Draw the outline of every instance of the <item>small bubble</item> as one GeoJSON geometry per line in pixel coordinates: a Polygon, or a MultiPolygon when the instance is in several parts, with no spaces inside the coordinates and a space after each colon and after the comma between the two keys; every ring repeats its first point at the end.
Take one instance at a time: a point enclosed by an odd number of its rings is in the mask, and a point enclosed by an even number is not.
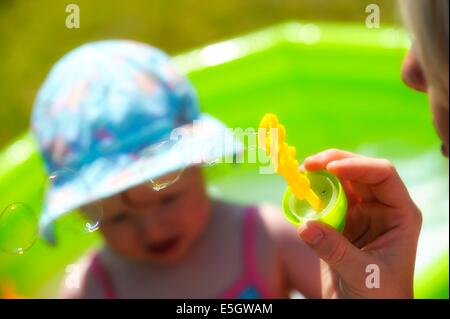
{"type": "Polygon", "coordinates": [[[10,254],[21,255],[30,249],[34,244],[38,235],[38,222],[32,209],[25,204],[20,202],[16,202],[7,206],[2,212],[0,216],[0,250],[10,254]]]}
{"type": "Polygon", "coordinates": [[[167,174],[161,177],[155,178],[151,178],[150,180],[151,186],[155,191],[159,191],[164,189],[172,185],[176,182],[178,181],[181,176],[183,171],[182,170],[167,174]]]}
{"type": "Polygon", "coordinates": [[[173,140],[165,140],[156,144],[146,148],[141,153],[141,172],[144,176],[153,175],[158,177],[153,177],[147,178],[150,187],[156,191],[159,191],[172,185],[179,180],[179,179],[188,165],[188,162],[186,158],[186,153],[178,142],[173,140]],[[160,176],[158,173],[162,171],[171,172],[160,176]]]}
{"type": "Polygon", "coordinates": [[[220,163],[221,163],[221,158],[216,158],[218,159],[215,159],[203,161],[201,166],[204,167],[211,167],[216,165],[220,163]]]}
{"type": "Polygon", "coordinates": [[[103,209],[102,204],[100,200],[96,201],[93,201],[88,204],[81,207],[78,214],[79,214],[81,218],[84,222],[84,226],[83,233],[90,233],[95,231],[99,229],[103,215],[103,209]]]}
{"type": "Polygon", "coordinates": [[[62,229],[69,230],[74,233],[79,234],[91,233],[99,228],[103,215],[103,209],[101,201],[96,199],[92,198],[92,193],[84,179],[76,171],[69,168],[63,168],[53,172],[49,176],[46,187],[47,191],[46,196],[48,208],[52,213],[58,217],[56,222],[62,229]],[[81,205],[87,202],[88,204],[81,205]]]}
{"type": "Polygon", "coordinates": [[[81,193],[85,194],[88,192],[84,188],[84,184],[81,184],[81,190],[79,186],[75,187],[71,187],[77,179],[77,172],[68,168],[62,168],[50,173],[45,187],[46,191],[45,193],[48,209],[52,211],[52,213],[57,214],[65,213],[74,209],[73,200],[75,197],[75,193],[81,193]]]}
{"type": "Polygon", "coordinates": [[[204,138],[203,142],[202,147],[198,148],[198,156],[200,159],[199,161],[202,167],[211,167],[223,163],[224,158],[223,155],[225,150],[225,146],[220,144],[217,140],[221,140],[212,132],[210,137],[204,138]]]}

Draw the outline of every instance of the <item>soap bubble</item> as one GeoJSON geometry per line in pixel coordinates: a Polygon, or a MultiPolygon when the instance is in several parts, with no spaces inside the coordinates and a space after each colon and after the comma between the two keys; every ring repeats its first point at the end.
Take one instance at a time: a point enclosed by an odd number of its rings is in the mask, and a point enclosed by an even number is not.
{"type": "Polygon", "coordinates": [[[97,200],[98,201],[93,201],[87,204],[82,206],[79,210],[79,216],[83,219],[84,225],[83,229],[85,233],[90,233],[95,231],[99,229],[103,215],[103,207],[101,201],[97,200]]]}
{"type": "Polygon", "coordinates": [[[0,214],[0,250],[10,254],[22,254],[31,248],[34,244],[38,235],[38,222],[32,209],[25,204],[20,202],[15,202],[8,205],[0,214]]]}
{"type": "Polygon", "coordinates": [[[78,234],[84,234],[93,232],[99,228],[103,215],[103,209],[101,201],[93,198],[90,190],[87,184],[77,172],[69,168],[63,168],[50,173],[47,183],[47,205],[52,214],[58,217],[55,223],[62,226],[61,228],[69,230],[78,234]]]}
{"type": "Polygon", "coordinates": [[[76,210],[70,211],[70,213],[62,215],[56,222],[57,225],[60,225],[61,229],[68,230],[75,234],[86,234],[91,233],[99,229],[103,215],[102,205],[100,201],[95,201],[83,206],[76,210]]]}
{"type": "Polygon", "coordinates": [[[141,172],[144,176],[151,175],[157,176],[147,178],[148,184],[153,190],[158,191],[162,190],[172,185],[179,180],[182,174],[188,165],[188,161],[185,157],[185,152],[182,151],[181,146],[177,140],[168,139],[148,147],[141,152],[141,172]],[[171,171],[171,172],[161,176],[157,175],[162,171],[171,171]],[[171,170],[175,167],[178,168],[175,172],[171,170]]]}
{"type": "Polygon", "coordinates": [[[230,129],[219,128],[214,124],[207,121],[199,121],[195,123],[193,132],[192,141],[193,146],[192,151],[193,162],[202,167],[209,167],[224,163],[225,158],[224,154],[232,153],[232,148],[234,148],[234,141],[230,129]]]}
{"type": "Polygon", "coordinates": [[[151,183],[151,187],[156,191],[159,191],[164,189],[170,186],[176,182],[178,181],[182,174],[183,170],[180,170],[175,172],[167,174],[163,176],[152,179],[150,179],[151,183]]]}
{"type": "Polygon", "coordinates": [[[222,145],[214,144],[214,136],[203,136],[198,141],[193,143],[192,147],[188,148],[185,156],[188,157],[188,163],[202,167],[209,167],[214,166],[221,163],[222,158],[219,149],[222,145]]]}
{"type": "Polygon", "coordinates": [[[211,167],[216,165],[222,162],[222,157],[216,157],[218,158],[205,159],[201,162],[201,166],[206,168],[207,167],[211,167]]]}

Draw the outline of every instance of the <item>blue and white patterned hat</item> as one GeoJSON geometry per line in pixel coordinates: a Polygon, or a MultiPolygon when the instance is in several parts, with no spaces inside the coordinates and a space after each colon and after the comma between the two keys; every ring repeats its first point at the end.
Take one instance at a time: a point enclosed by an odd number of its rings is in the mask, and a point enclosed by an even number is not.
{"type": "Polygon", "coordinates": [[[219,120],[200,112],[195,92],[188,80],[176,71],[168,56],[156,48],[132,41],[118,40],[109,40],[85,44],[67,54],[53,67],[38,94],[33,108],[32,119],[32,129],[49,173],[67,168],[76,173],[60,179],[47,189],[43,211],[40,220],[41,233],[47,240],[52,241],[52,223],[58,217],[74,209],[99,199],[108,197],[150,180],[198,162],[206,162],[231,155],[240,150],[241,146],[219,120]],[[160,147],[149,153],[146,149],[163,142],[174,147],[160,147]]]}

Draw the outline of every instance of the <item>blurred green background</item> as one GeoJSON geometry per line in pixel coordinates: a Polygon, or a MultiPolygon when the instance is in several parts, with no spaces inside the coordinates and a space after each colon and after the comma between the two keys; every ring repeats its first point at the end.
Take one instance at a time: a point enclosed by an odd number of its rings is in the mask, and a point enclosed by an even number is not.
{"type": "MultiPolygon", "coordinates": [[[[111,1],[20,1],[3,1],[0,5],[0,55],[2,59],[0,97],[3,104],[0,110],[0,144],[7,146],[0,154],[0,208],[15,200],[27,203],[39,214],[42,191],[46,178],[32,140],[28,134],[22,135],[27,129],[30,111],[35,94],[50,68],[65,52],[87,41],[109,38],[129,38],[153,44],[174,55],[179,68],[187,73],[197,89],[203,109],[221,119],[231,127],[256,127],[264,112],[276,112],[287,128],[288,140],[298,148],[299,158],[330,147],[342,148],[373,156],[384,156],[394,161],[416,202],[424,213],[424,225],[419,246],[416,281],[418,297],[448,297],[448,162],[442,158],[438,150],[439,142],[433,130],[425,96],[406,88],[400,80],[400,69],[403,57],[409,44],[407,36],[399,26],[394,1],[377,1],[381,9],[381,29],[367,29],[364,24],[368,1],[237,0],[208,2],[190,0],[164,1],[111,1]],[[78,3],[81,11],[81,28],[70,30],[64,27],[66,3],[78,3]]],[[[60,244],[53,249],[39,239],[29,252],[21,256],[11,256],[0,252],[0,283],[13,282],[18,293],[30,297],[54,297],[65,274],[65,267],[79,258],[88,248],[98,246],[101,242],[97,233],[82,236],[59,227],[60,244]]],[[[244,203],[268,201],[278,205],[285,187],[281,177],[258,174],[258,164],[218,165],[206,169],[210,193],[214,196],[244,203]]]]}
{"type": "MultiPolygon", "coordinates": [[[[87,41],[109,38],[123,38],[139,40],[153,45],[173,54],[231,37],[285,20],[309,19],[314,20],[351,20],[362,24],[366,18],[365,6],[372,1],[350,0],[223,0],[216,1],[190,0],[129,0],[125,2],[120,0],[79,0],[75,1],[49,0],[30,1],[26,0],[1,0],[0,5],[0,76],[2,83],[0,87],[0,148],[28,127],[30,110],[36,93],[50,68],[63,54],[87,41]],[[81,13],[81,29],[66,29],[65,24],[66,15],[65,10],[68,3],[75,3],[79,5],[81,13]]],[[[382,9],[382,23],[397,22],[394,0],[376,1],[382,9]]]]}

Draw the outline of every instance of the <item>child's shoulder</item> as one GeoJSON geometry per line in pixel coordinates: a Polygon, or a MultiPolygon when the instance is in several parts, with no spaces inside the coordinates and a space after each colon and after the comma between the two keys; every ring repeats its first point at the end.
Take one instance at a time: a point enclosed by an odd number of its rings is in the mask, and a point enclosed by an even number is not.
{"type": "Polygon", "coordinates": [[[284,295],[285,286],[284,277],[282,266],[285,253],[291,250],[299,250],[299,240],[296,234],[296,228],[291,225],[284,219],[283,214],[279,208],[272,204],[266,203],[250,205],[242,205],[230,203],[221,202],[217,203],[220,208],[219,213],[224,215],[221,226],[229,229],[227,239],[238,242],[244,250],[245,259],[250,261],[247,265],[253,265],[257,269],[250,269],[251,273],[260,274],[275,295],[284,295]]]}
{"type": "Polygon", "coordinates": [[[215,223],[218,227],[231,229],[229,233],[243,241],[247,240],[250,245],[255,247],[256,250],[263,250],[262,254],[267,255],[267,253],[278,251],[293,245],[298,245],[298,238],[296,230],[284,217],[281,209],[270,203],[262,203],[250,205],[245,205],[219,201],[213,201],[213,209],[217,215],[215,223]],[[244,236],[238,236],[240,232],[244,236]]]}

